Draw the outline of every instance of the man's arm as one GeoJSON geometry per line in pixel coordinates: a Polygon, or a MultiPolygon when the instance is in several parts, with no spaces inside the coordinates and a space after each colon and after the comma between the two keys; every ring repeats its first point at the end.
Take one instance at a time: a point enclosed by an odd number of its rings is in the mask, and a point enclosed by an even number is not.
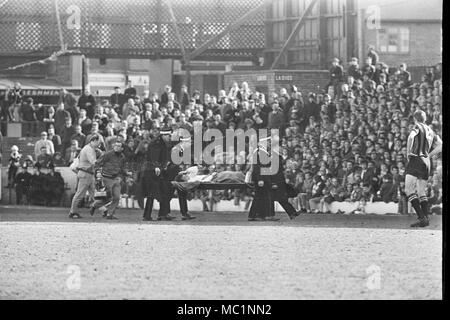
{"type": "Polygon", "coordinates": [[[49,140],[48,139],[50,147],[50,152],[52,156],[55,152],[54,147],[54,146],[53,142],[49,140]]]}
{"type": "Polygon", "coordinates": [[[411,154],[411,149],[413,142],[414,137],[415,135],[415,131],[413,130],[408,137],[407,144],[407,156],[408,158],[411,154]]]}
{"type": "Polygon", "coordinates": [[[98,160],[97,161],[93,160],[95,161],[94,168],[97,169],[101,168],[108,159],[109,153],[110,152],[105,152],[107,153],[102,154],[98,160]]]}
{"type": "Polygon", "coordinates": [[[38,140],[35,144],[34,152],[36,157],[38,156],[39,146],[39,142],[38,140]]]}
{"type": "Polygon", "coordinates": [[[430,158],[434,156],[442,151],[442,141],[440,137],[436,134],[435,133],[435,137],[433,143],[433,149],[429,154],[429,156],[430,158]]]}

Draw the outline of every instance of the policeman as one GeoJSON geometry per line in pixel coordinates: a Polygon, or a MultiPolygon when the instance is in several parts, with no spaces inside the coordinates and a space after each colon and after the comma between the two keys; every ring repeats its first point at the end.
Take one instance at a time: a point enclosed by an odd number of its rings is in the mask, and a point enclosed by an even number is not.
{"type": "Polygon", "coordinates": [[[62,177],[60,172],[56,172],[53,164],[50,164],[49,169],[49,173],[47,178],[48,180],[49,190],[47,196],[47,205],[50,206],[55,202],[56,202],[56,206],[60,204],[63,196],[65,183],[63,178],[62,177]]]}
{"type": "Polygon", "coordinates": [[[254,187],[254,198],[251,205],[248,218],[249,221],[280,220],[273,217],[271,213],[272,202],[271,195],[271,179],[270,175],[261,174],[261,168],[270,167],[270,165],[265,165],[261,163],[260,159],[263,154],[267,157],[268,155],[266,150],[262,148],[258,148],[254,153],[255,159],[252,160],[256,163],[252,163],[251,172],[252,180],[254,187]]]}
{"type": "Polygon", "coordinates": [[[162,136],[160,129],[156,127],[152,129],[152,139],[149,145],[146,156],[146,160],[143,165],[143,170],[141,174],[139,183],[141,188],[142,195],[147,199],[144,210],[143,219],[145,221],[152,221],[151,213],[153,207],[153,203],[155,199],[159,201],[160,207],[158,215],[158,221],[164,220],[169,221],[175,218],[169,215],[170,209],[170,199],[171,197],[168,183],[165,181],[167,165],[169,157],[167,142],[168,140],[166,135],[171,133],[163,132],[162,136]]]}
{"type": "Polygon", "coordinates": [[[31,180],[30,195],[31,203],[34,204],[41,205],[45,204],[45,198],[44,194],[43,189],[47,182],[46,175],[41,172],[41,165],[37,162],[35,165],[35,172],[33,176],[32,174],[31,180]]]}
{"type": "Polygon", "coordinates": [[[29,196],[30,186],[32,175],[27,171],[28,167],[26,163],[23,163],[22,167],[20,168],[20,172],[17,174],[16,179],[16,204],[18,205],[22,204],[22,200],[23,196],[25,196],[26,202],[28,205],[30,201],[29,196]]]}

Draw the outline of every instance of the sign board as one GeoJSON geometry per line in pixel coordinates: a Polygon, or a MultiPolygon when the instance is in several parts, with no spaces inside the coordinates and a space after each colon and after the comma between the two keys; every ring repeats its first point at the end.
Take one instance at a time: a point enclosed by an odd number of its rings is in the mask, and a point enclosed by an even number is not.
{"type": "Polygon", "coordinates": [[[130,75],[129,74],[128,79],[132,82],[133,86],[148,86],[150,82],[149,77],[148,75],[130,75]]]}
{"type": "Polygon", "coordinates": [[[278,74],[276,75],[275,76],[275,81],[293,81],[293,76],[291,75],[282,74],[278,74]]]}
{"type": "Polygon", "coordinates": [[[260,82],[263,81],[267,81],[267,75],[259,75],[256,77],[256,81],[260,82]]]}
{"type": "Polygon", "coordinates": [[[126,78],[125,74],[115,73],[89,73],[88,77],[89,79],[89,84],[90,86],[101,87],[109,87],[113,88],[117,86],[122,88],[125,87],[126,82],[126,78]]]}

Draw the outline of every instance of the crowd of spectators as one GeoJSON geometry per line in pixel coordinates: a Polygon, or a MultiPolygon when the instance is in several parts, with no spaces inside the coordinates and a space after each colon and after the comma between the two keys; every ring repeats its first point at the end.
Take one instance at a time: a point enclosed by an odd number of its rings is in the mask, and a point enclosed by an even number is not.
{"type": "MultiPolygon", "coordinates": [[[[427,122],[440,136],[442,129],[442,86],[440,65],[428,68],[419,83],[413,83],[405,63],[393,72],[384,62],[374,61],[372,50],[360,67],[357,58],[352,58],[346,71],[335,58],[330,69],[330,83],[322,92],[310,92],[305,98],[295,84],[267,97],[249,87],[248,83],[234,83],[228,91],[220,90],[218,96],[194,91],[191,97],[185,85],[178,98],[170,86],[166,86],[162,95],[146,91],[139,97],[135,88],[129,83],[123,94],[118,87],[110,97],[98,103],[95,98],[87,89],[78,99],[63,89],[57,107],[34,106],[32,99],[23,98],[24,103],[15,116],[37,119],[46,126],[35,146],[34,158],[41,168],[49,169],[53,166],[69,166],[94,133],[101,134],[101,149],[108,151],[116,140],[125,142],[124,153],[131,171],[137,172],[138,165],[148,147],[151,136],[151,128],[166,127],[175,131],[179,128],[192,130],[194,122],[201,122],[204,129],[216,128],[222,131],[226,129],[273,128],[280,129],[286,180],[298,191],[298,198],[291,199],[297,208],[306,212],[329,212],[331,201],[347,201],[360,203],[355,213],[364,211],[365,203],[373,201],[399,202],[399,213],[407,213],[407,203],[404,188],[407,137],[414,124],[412,114],[420,108],[427,113],[427,122]]],[[[441,159],[434,159],[433,164],[434,175],[430,179],[429,189],[430,205],[440,203],[442,196],[441,159]]],[[[197,194],[202,200],[205,208],[223,198],[249,201],[252,195],[225,191],[210,191],[197,194]]],[[[241,165],[215,165],[204,170],[245,170],[241,165]]],[[[133,186],[126,186],[128,192],[133,193],[133,186]]]]}

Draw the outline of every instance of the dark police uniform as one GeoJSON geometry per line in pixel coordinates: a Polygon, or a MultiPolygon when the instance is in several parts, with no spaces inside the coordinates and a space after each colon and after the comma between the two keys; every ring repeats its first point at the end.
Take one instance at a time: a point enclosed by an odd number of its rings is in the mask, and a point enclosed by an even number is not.
{"type": "Polygon", "coordinates": [[[268,217],[272,216],[271,208],[273,203],[271,197],[271,176],[267,175],[261,175],[261,168],[270,167],[270,165],[261,164],[260,159],[260,153],[266,153],[266,151],[260,148],[256,152],[256,162],[253,166],[252,173],[252,180],[254,187],[254,197],[250,209],[248,217],[249,221],[262,220],[266,219],[268,217]]]}
{"type": "MultiPolygon", "coordinates": [[[[30,195],[30,199],[32,204],[41,205],[45,205],[46,200],[45,196],[47,180],[47,174],[42,174],[39,170],[36,174],[32,175],[31,180],[30,195]]],[[[36,167],[36,168],[40,169],[39,165],[37,162],[36,167]]]]}
{"type": "Polygon", "coordinates": [[[24,195],[28,205],[30,201],[29,196],[32,176],[26,169],[28,168],[25,166],[21,168],[25,171],[23,171],[17,174],[16,179],[16,204],[18,205],[22,204],[22,199],[24,195]]]}
{"type": "Polygon", "coordinates": [[[165,179],[166,174],[164,173],[169,159],[168,148],[161,135],[159,135],[150,142],[146,158],[140,177],[139,183],[141,188],[142,196],[147,198],[143,216],[144,220],[152,220],[151,215],[154,199],[158,200],[160,204],[158,218],[162,220],[170,219],[172,218],[167,216],[170,211],[170,193],[169,186],[165,179]],[[155,172],[155,168],[160,168],[160,173],[158,177],[155,172]]]}
{"type": "Polygon", "coordinates": [[[47,194],[46,193],[47,201],[47,205],[50,206],[55,203],[57,205],[61,203],[62,197],[64,193],[64,190],[65,184],[64,180],[59,172],[55,172],[53,167],[51,165],[50,169],[53,170],[47,175],[47,179],[49,188],[47,194]]]}

